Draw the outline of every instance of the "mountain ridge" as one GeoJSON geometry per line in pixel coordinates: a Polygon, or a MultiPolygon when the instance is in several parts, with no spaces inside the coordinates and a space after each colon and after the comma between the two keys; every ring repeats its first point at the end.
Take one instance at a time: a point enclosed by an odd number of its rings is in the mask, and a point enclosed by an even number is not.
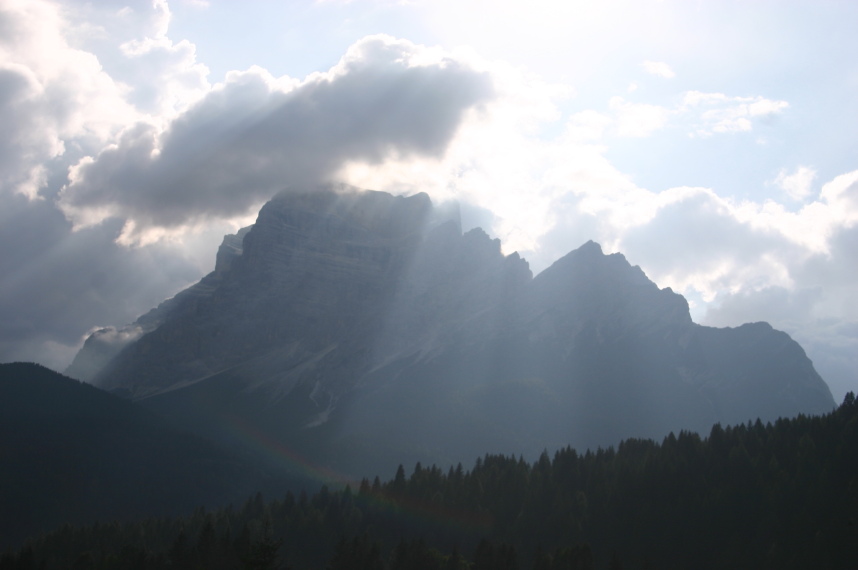
{"type": "Polygon", "coordinates": [[[534,277],[526,261],[517,254],[503,255],[499,242],[478,229],[462,233],[460,220],[443,216],[424,193],[405,198],[342,187],[332,190],[284,193],[265,205],[238,247],[238,237],[225,238],[215,271],[129,327],[140,332],[114,356],[95,379],[104,388],[123,391],[168,415],[185,418],[189,428],[218,437],[228,437],[216,426],[225,413],[239,414],[275,439],[348,473],[383,471],[394,461],[456,462],[489,451],[537,453],[546,447],[609,445],[625,437],[660,437],[672,430],[707,431],[715,422],[732,423],[833,410],[832,395],[800,347],[785,334],[761,325],[716,330],[693,323],[685,299],[668,288],[661,289],[620,254],[605,255],[598,244],[589,241],[534,277]]]}

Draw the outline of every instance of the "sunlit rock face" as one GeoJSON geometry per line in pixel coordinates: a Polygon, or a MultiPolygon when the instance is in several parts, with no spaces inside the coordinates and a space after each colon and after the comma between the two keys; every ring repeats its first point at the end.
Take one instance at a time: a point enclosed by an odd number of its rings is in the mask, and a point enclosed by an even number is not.
{"type": "Polygon", "coordinates": [[[128,327],[139,332],[94,377],[101,386],[139,399],[199,432],[236,442],[240,439],[229,426],[238,424],[316,463],[353,475],[386,474],[400,463],[467,463],[488,451],[535,456],[545,448],[606,446],[628,437],[662,437],[672,430],[689,429],[707,433],[712,425],[828,411],[834,406],[831,394],[800,347],[786,335],[762,323],[731,329],[706,328],[692,323],[684,297],[657,286],[620,254],[605,255],[597,244],[588,242],[535,277],[518,254],[503,256],[498,242],[477,228],[463,234],[456,216],[442,215],[424,194],[406,197],[340,188],[284,193],[265,205],[253,227],[225,240],[214,272],[128,327]]]}

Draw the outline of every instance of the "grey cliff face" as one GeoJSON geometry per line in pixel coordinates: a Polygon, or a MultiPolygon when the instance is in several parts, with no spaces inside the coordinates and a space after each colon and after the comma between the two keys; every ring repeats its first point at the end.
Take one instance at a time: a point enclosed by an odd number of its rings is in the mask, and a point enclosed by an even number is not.
{"type": "Polygon", "coordinates": [[[217,426],[224,416],[239,417],[271,437],[346,473],[375,473],[414,460],[447,464],[491,452],[538,454],[542,449],[570,445],[582,448],[613,444],[625,437],[662,437],[672,430],[691,429],[707,433],[712,425],[827,411],[834,406],[831,394],[800,347],[786,335],[760,323],[732,329],[714,329],[693,324],[684,298],[668,289],[660,289],[620,254],[604,255],[597,243],[588,242],[535,277],[518,254],[502,255],[499,242],[478,229],[462,234],[456,215],[434,209],[425,193],[406,198],[342,188],[338,191],[284,192],[263,207],[254,226],[223,240],[214,273],[128,326],[126,342],[113,352],[99,352],[98,332],[86,343],[78,359],[93,368],[106,361],[94,378],[103,387],[131,395],[207,434],[226,437],[217,426]]]}
{"type": "Polygon", "coordinates": [[[96,378],[96,382],[108,389],[123,388],[138,398],[234,369],[251,366],[253,381],[279,393],[289,391],[298,377],[281,373],[303,362],[319,360],[308,369],[325,368],[325,385],[348,382],[344,372],[332,373],[331,369],[351,368],[341,361],[351,361],[370,349],[369,340],[377,334],[380,317],[394,292],[395,279],[420,241],[423,226],[432,206],[426,194],[401,199],[383,193],[317,192],[302,194],[284,194],[266,204],[238,247],[237,238],[225,242],[219,252],[217,270],[158,309],[158,325],[123,350],[96,378]],[[264,361],[272,373],[260,375],[257,361],[264,361]]]}

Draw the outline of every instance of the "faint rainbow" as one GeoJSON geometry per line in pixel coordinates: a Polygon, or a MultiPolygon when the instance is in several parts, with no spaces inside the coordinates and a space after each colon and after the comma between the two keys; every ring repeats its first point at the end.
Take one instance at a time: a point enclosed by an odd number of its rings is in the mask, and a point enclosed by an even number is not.
{"type": "Polygon", "coordinates": [[[487,534],[491,529],[493,520],[490,514],[455,508],[406,496],[394,497],[384,493],[375,492],[358,494],[360,483],[336,471],[311,461],[275,439],[250,425],[237,416],[227,415],[225,419],[232,433],[252,449],[298,472],[308,479],[318,481],[320,485],[331,485],[343,489],[348,485],[359,499],[391,513],[412,517],[443,526],[451,526],[467,531],[487,534]]]}

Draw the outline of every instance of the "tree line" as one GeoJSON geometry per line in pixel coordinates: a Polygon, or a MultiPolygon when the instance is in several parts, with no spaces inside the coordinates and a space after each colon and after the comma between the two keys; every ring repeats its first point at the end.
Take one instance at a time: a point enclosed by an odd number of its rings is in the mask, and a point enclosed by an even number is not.
{"type": "Polygon", "coordinates": [[[610,448],[579,452],[570,448],[542,454],[535,462],[505,455],[485,455],[466,471],[461,464],[445,469],[417,464],[408,476],[401,465],[391,480],[372,479],[338,489],[323,486],[312,494],[301,492],[266,501],[259,493],[240,506],[208,511],[201,508],[188,517],[152,518],[136,522],[65,526],[0,556],[0,569],[61,568],[97,569],[120,568],[272,568],[350,570],[424,569],[428,570],[652,568],[858,568],[858,406],[852,393],[830,414],[712,428],[707,437],[688,432],[672,433],[661,441],[630,439],[610,448]]]}

